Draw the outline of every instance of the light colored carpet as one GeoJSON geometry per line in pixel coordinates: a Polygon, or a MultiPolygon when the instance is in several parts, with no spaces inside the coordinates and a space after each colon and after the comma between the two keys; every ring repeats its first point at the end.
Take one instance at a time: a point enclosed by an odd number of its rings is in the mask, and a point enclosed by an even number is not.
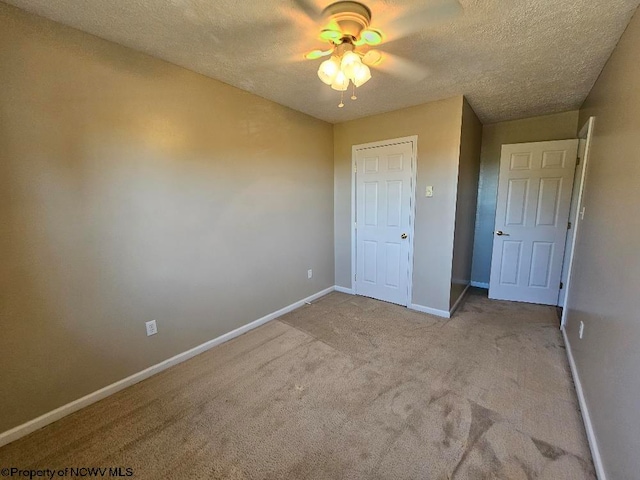
{"type": "Polygon", "coordinates": [[[132,467],[135,478],[214,479],[516,479],[583,480],[595,477],[555,311],[550,307],[490,301],[479,291],[473,291],[452,320],[441,319],[363,297],[334,293],[268,324],[123,391],[0,449],[0,467],[53,468],[92,466],[132,467]]]}

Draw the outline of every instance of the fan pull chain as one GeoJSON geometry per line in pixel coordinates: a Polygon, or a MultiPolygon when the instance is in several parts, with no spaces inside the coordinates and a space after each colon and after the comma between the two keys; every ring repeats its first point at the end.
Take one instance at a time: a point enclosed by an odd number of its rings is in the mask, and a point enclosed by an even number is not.
{"type": "Polygon", "coordinates": [[[353,84],[353,86],[351,100],[356,100],[357,98],[356,94],[355,93],[355,84],[353,84]]]}
{"type": "Polygon", "coordinates": [[[338,106],[340,108],[344,107],[343,99],[344,97],[344,91],[341,91],[341,98],[340,102],[338,106]]]}

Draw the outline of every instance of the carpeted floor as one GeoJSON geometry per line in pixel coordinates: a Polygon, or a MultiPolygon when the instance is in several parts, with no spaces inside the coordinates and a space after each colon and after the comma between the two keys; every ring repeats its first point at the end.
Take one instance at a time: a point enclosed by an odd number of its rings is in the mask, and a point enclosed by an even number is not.
{"type": "Polygon", "coordinates": [[[473,290],[454,317],[448,321],[367,298],[334,293],[59,421],[0,450],[0,467],[53,468],[96,466],[132,468],[136,479],[203,479],[514,479],[583,480],[595,477],[555,311],[549,307],[488,300],[481,290],[473,290]]]}

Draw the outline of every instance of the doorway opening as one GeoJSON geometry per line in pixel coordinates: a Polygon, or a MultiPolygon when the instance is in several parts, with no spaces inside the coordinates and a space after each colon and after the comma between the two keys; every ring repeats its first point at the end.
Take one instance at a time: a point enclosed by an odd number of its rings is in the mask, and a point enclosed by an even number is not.
{"type": "Polygon", "coordinates": [[[562,309],[561,318],[561,328],[565,326],[567,307],[569,300],[571,282],[574,256],[580,228],[585,215],[585,210],[583,204],[584,192],[586,184],[588,164],[595,124],[595,117],[590,117],[582,128],[579,134],[579,164],[574,182],[574,189],[572,197],[570,216],[570,221],[572,224],[572,228],[567,234],[567,245],[565,250],[565,254],[562,274],[563,290],[559,296],[558,303],[558,307],[562,309]]]}

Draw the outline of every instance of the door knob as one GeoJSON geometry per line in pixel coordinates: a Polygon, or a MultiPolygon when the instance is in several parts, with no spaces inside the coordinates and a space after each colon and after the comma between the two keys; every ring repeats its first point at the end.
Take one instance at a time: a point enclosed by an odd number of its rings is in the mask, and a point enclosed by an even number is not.
{"type": "Polygon", "coordinates": [[[404,234],[401,234],[401,239],[405,239],[407,238],[407,234],[406,233],[402,233],[404,234]]]}
{"type": "Polygon", "coordinates": [[[496,235],[501,236],[509,236],[509,234],[504,233],[504,232],[500,230],[496,232],[496,235]]]}

